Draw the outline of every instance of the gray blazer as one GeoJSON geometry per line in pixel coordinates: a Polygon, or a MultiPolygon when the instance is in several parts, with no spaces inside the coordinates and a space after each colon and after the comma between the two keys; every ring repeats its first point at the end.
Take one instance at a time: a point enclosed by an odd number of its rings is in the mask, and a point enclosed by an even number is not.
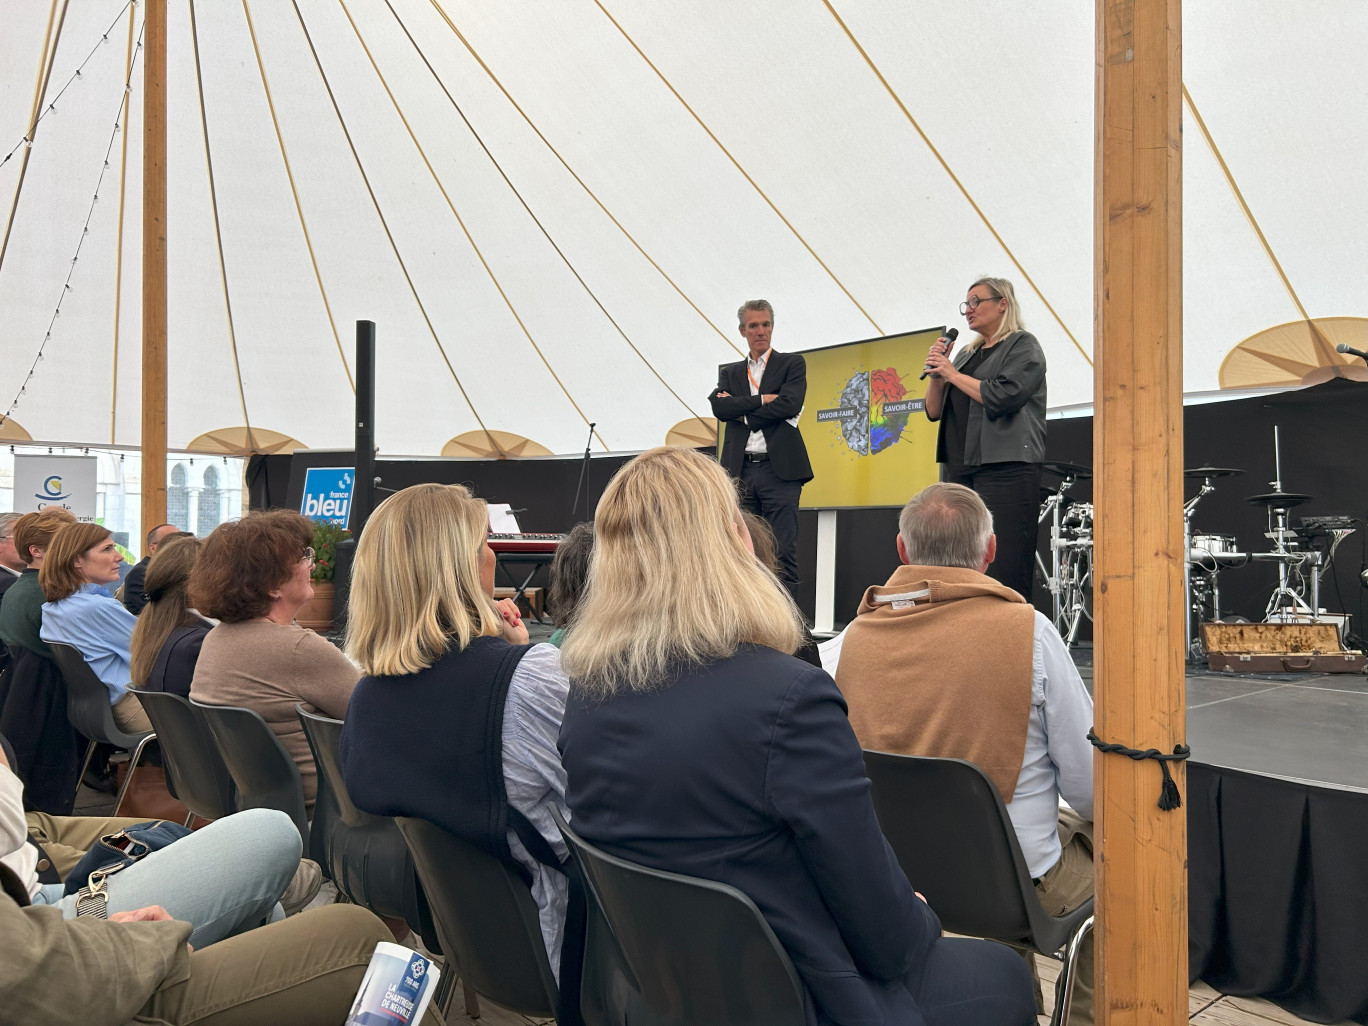
{"type": "MultiPolygon", "coordinates": [[[[1041,462],[1045,455],[1046,425],[1046,363],[1042,348],[1030,332],[1020,331],[1009,335],[990,349],[978,370],[982,403],[971,402],[966,435],[965,466],[1008,462],[1041,462]]],[[[942,415],[937,445],[937,462],[946,463],[945,421],[942,415]]],[[[958,369],[972,354],[964,349],[954,361],[958,369]]]]}

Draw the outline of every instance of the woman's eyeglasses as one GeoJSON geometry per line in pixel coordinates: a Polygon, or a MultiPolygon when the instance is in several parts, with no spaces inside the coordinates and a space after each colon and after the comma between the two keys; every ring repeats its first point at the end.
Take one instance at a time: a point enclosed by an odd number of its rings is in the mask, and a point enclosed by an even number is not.
{"type": "Polygon", "coordinates": [[[971,296],[967,301],[960,304],[959,311],[963,316],[970,311],[976,309],[982,302],[990,302],[999,300],[1002,297],[987,297],[971,296]]]}
{"type": "Polygon", "coordinates": [[[316,561],[315,556],[315,550],[311,547],[305,547],[303,555],[303,559],[306,560],[311,570],[315,565],[316,561]]]}

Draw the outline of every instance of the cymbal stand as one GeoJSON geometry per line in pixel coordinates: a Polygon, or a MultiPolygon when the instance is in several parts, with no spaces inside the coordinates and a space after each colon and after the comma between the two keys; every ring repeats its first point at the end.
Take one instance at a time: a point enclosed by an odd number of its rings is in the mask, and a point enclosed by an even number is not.
{"type": "Polygon", "coordinates": [[[1268,511],[1269,529],[1265,535],[1274,542],[1273,558],[1278,564],[1279,582],[1268,602],[1265,614],[1265,622],[1287,622],[1291,619],[1296,619],[1299,612],[1309,614],[1314,621],[1318,616],[1321,553],[1317,552],[1293,552],[1288,544],[1296,535],[1287,526],[1288,508],[1270,507],[1268,511]],[[1290,586],[1290,566],[1311,565],[1311,605],[1307,603],[1298,591],[1290,586]]]}
{"type": "Polygon", "coordinates": [[[1047,517],[1051,518],[1050,544],[1051,554],[1051,568],[1047,571],[1037,550],[1035,556],[1037,567],[1045,578],[1047,587],[1052,596],[1053,622],[1060,623],[1063,614],[1061,581],[1062,575],[1061,553],[1065,545],[1061,537],[1063,500],[1067,491],[1077,480],[1073,474],[1065,476],[1056,491],[1043,502],[1037,524],[1044,522],[1047,517]]]}
{"type": "MultiPolygon", "coordinates": [[[[1189,660],[1200,661],[1202,654],[1199,650],[1201,643],[1196,637],[1194,619],[1200,622],[1200,603],[1194,601],[1193,586],[1190,561],[1192,529],[1192,515],[1201,499],[1215,489],[1210,476],[1203,478],[1203,483],[1197,494],[1183,505],[1183,545],[1184,591],[1186,605],[1185,626],[1185,652],[1189,660]]],[[[1215,574],[1217,567],[1206,576],[1215,593],[1215,574]]],[[[1217,618],[1217,601],[1213,598],[1213,619],[1217,618]]]]}

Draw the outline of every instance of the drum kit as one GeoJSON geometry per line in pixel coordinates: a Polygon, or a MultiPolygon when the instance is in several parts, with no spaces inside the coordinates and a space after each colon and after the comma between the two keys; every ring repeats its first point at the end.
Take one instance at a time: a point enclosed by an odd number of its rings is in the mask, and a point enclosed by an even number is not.
{"type": "MultiPolygon", "coordinates": [[[[1290,622],[1322,619],[1319,602],[1321,577],[1333,559],[1335,549],[1354,529],[1348,516],[1303,517],[1298,528],[1289,527],[1289,511],[1311,500],[1311,495],[1283,491],[1277,433],[1275,427],[1275,477],[1268,492],[1248,497],[1248,503],[1265,507],[1271,552],[1242,552],[1233,534],[1209,533],[1194,526],[1194,514],[1201,500],[1216,489],[1215,480],[1242,474],[1243,470],[1227,467],[1203,466],[1185,470],[1183,477],[1202,481],[1199,491],[1183,505],[1187,652],[1194,659],[1203,658],[1202,641],[1194,625],[1222,619],[1220,575],[1223,570],[1256,562],[1277,563],[1279,580],[1266,606],[1264,622],[1290,622]]],[[[1041,469],[1060,480],[1052,490],[1044,490],[1038,523],[1050,522],[1049,567],[1037,552],[1037,567],[1053,600],[1053,621],[1067,645],[1074,646],[1084,620],[1092,621],[1094,504],[1075,500],[1069,494],[1075,484],[1092,476],[1089,468],[1066,462],[1044,462],[1041,469]]]]}

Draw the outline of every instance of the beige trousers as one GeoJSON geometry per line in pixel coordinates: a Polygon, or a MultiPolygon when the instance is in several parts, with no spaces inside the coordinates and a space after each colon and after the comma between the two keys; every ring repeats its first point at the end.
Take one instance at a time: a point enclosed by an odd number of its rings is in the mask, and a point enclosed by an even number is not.
{"type": "MultiPolygon", "coordinates": [[[[1036,886],[1036,892],[1045,913],[1056,916],[1076,908],[1094,893],[1093,841],[1093,824],[1069,809],[1061,809],[1058,828],[1062,849],[1061,858],[1045,874],[1036,886]]],[[[1092,1026],[1094,1019],[1094,944],[1091,932],[1082,943],[1076,967],[1075,985],[1069,1013],[1069,1026],[1092,1026]]],[[[1023,952],[1036,977],[1033,953],[1023,952]]],[[[1041,1007],[1040,983],[1037,977],[1037,1008],[1041,1007]]]]}

